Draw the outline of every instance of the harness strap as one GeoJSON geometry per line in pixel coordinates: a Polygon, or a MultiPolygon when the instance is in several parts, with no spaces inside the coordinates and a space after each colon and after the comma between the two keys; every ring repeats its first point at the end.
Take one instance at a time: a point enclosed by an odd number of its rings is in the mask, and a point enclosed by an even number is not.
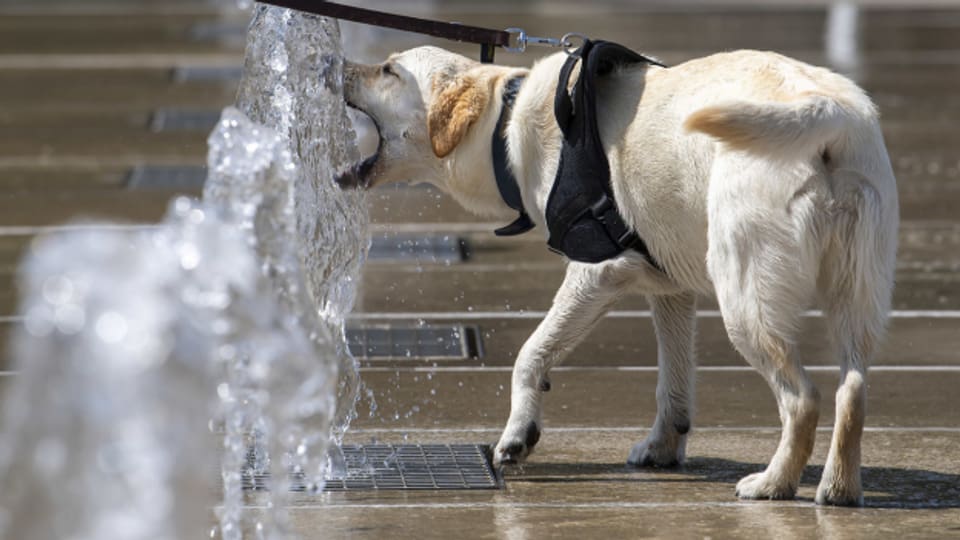
{"type": "Polygon", "coordinates": [[[574,105],[572,97],[568,90],[569,80],[573,70],[578,65],[578,59],[593,46],[593,42],[588,40],[584,43],[582,47],[568,58],[560,71],[558,84],[554,102],[554,106],[555,116],[559,126],[566,139],[569,135],[570,123],[574,114],[574,105]]]}
{"type": "Polygon", "coordinates": [[[596,78],[609,73],[619,65],[643,63],[657,65],[662,64],[615,43],[587,40],[566,62],[560,71],[554,106],[556,119],[563,134],[564,144],[556,180],[548,200],[546,218],[550,234],[548,244],[551,249],[577,261],[595,263],[613,258],[627,249],[635,249],[656,268],[662,270],[645,243],[633,229],[629,227],[616,207],[608,162],[598,129],[596,78]],[[571,75],[579,63],[580,72],[572,93],[568,90],[571,75]]]}
{"type": "Polygon", "coordinates": [[[510,79],[504,86],[501,111],[492,138],[492,157],[497,186],[501,197],[508,206],[519,213],[518,218],[511,223],[494,231],[497,236],[510,236],[522,234],[532,229],[535,225],[524,208],[518,183],[516,178],[509,166],[507,152],[505,130],[514,102],[525,77],[520,75],[510,79]]]}

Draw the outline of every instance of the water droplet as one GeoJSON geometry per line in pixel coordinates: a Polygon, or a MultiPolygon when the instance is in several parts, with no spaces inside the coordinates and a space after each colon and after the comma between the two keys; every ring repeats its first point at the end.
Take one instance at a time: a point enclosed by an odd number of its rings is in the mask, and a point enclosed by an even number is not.
{"type": "Polygon", "coordinates": [[[35,304],[28,309],[25,315],[25,328],[29,334],[35,337],[45,337],[50,335],[54,330],[54,313],[50,306],[45,304],[35,304]]]}
{"type": "Polygon", "coordinates": [[[192,270],[196,269],[200,262],[200,252],[197,246],[192,243],[185,243],[180,246],[179,254],[181,267],[186,270],[192,270]]]}
{"type": "Polygon", "coordinates": [[[107,311],[99,316],[95,324],[95,330],[100,339],[109,344],[119,343],[127,336],[129,325],[126,317],[115,311],[107,311]]]}
{"type": "Polygon", "coordinates": [[[73,301],[75,292],[74,283],[66,277],[61,275],[52,277],[45,280],[42,286],[42,294],[44,299],[51,304],[60,305],[73,301]]]}
{"type": "Polygon", "coordinates": [[[62,333],[68,335],[77,334],[84,328],[86,320],[86,314],[84,309],[78,305],[74,304],[68,304],[57,307],[54,312],[54,320],[56,328],[62,333]]]}

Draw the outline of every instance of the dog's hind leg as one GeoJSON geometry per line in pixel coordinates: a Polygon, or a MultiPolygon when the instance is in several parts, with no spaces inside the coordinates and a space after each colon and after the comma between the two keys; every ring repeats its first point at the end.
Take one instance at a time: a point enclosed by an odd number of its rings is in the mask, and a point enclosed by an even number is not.
{"type": "Polygon", "coordinates": [[[872,355],[885,332],[893,285],[896,243],[896,219],[884,218],[877,190],[856,174],[849,171],[834,173],[836,198],[834,208],[836,218],[832,236],[833,242],[823,265],[819,286],[825,309],[826,322],[840,363],[840,382],[836,395],[835,423],[830,449],[816,497],[816,503],[849,506],[863,504],[860,470],[861,437],[865,418],[867,369],[872,355]]]}
{"type": "Polygon", "coordinates": [[[748,499],[788,499],[794,497],[804,467],[812,452],[819,411],[819,394],[801,364],[795,342],[801,330],[803,314],[815,298],[817,270],[822,249],[815,233],[819,188],[811,183],[808,191],[796,190],[801,181],[750,157],[729,155],[717,157],[712,173],[709,200],[709,244],[707,261],[728,335],[735,347],[764,378],[775,394],[782,424],[781,440],[776,451],[765,471],[744,477],[737,485],[737,496],[748,499]]]}
{"type": "Polygon", "coordinates": [[[494,451],[494,464],[509,464],[521,462],[531,451],[539,439],[541,431],[541,394],[550,388],[547,375],[551,368],[561,362],[570,351],[578,345],[618,298],[621,292],[635,278],[636,268],[622,258],[598,264],[569,262],[564,280],[546,316],[520,350],[514,366],[511,391],[511,413],[506,427],[494,451]]]}
{"type": "Polygon", "coordinates": [[[628,458],[628,464],[636,466],[668,467],[677,465],[684,460],[687,434],[691,427],[693,408],[693,395],[695,384],[695,367],[694,340],[696,317],[696,295],[692,293],[682,293],[675,295],[649,296],[658,343],[657,416],[651,432],[645,439],[634,446],[628,458]]]}
{"type": "MultiPolygon", "coordinates": [[[[761,372],[776,396],[782,427],[781,437],[776,452],[764,471],[746,476],[737,483],[736,496],[746,499],[792,499],[795,495],[804,468],[812,452],[819,411],[819,393],[808,377],[800,363],[794,346],[782,338],[767,333],[762,330],[749,339],[760,341],[748,347],[741,341],[737,347],[754,367],[761,372]]],[[[736,332],[739,324],[735,322],[731,328],[736,332]]]]}

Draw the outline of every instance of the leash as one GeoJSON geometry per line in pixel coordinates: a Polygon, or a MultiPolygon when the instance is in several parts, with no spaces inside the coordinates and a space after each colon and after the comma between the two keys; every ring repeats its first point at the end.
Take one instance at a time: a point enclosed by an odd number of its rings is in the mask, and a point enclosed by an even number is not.
{"type": "Polygon", "coordinates": [[[505,51],[513,53],[523,53],[529,45],[537,45],[563,48],[569,51],[575,46],[574,40],[585,41],[587,36],[577,33],[569,33],[558,39],[530,36],[523,29],[515,28],[499,30],[439,21],[389,13],[370,9],[344,5],[322,0],[257,0],[263,3],[308,13],[366,24],[422,34],[455,41],[473,43],[481,45],[481,62],[493,63],[496,47],[502,47],[505,51]]]}

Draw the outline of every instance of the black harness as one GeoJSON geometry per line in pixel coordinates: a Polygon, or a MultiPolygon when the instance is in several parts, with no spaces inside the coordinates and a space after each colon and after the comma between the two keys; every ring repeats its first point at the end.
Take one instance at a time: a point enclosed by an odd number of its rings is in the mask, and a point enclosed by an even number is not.
{"type": "MultiPolygon", "coordinates": [[[[658,62],[615,43],[587,40],[565,63],[560,73],[555,100],[555,116],[563,135],[563,144],[556,178],[547,202],[545,216],[549,234],[548,247],[574,261],[596,263],[611,259],[630,249],[637,251],[655,267],[662,270],[642,239],[625,223],[616,206],[610,179],[609,164],[599,135],[596,101],[596,78],[608,74],[619,65],[644,63],[663,66],[658,62]],[[569,79],[578,61],[582,66],[572,94],[567,91],[569,79]]],[[[494,136],[493,157],[498,187],[505,202],[519,213],[518,220],[494,232],[502,236],[522,234],[535,226],[523,208],[517,181],[506,165],[506,144],[502,131],[522,77],[509,81],[504,92],[503,107],[494,136]]]]}
{"type": "Polygon", "coordinates": [[[518,218],[511,223],[494,231],[497,236],[510,236],[522,234],[536,227],[523,207],[523,205],[518,183],[515,176],[509,167],[507,154],[506,141],[504,130],[518,92],[525,78],[524,76],[518,76],[510,79],[506,84],[503,91],[501,112],[496,125],[492,141],[492,155],[496,180],[501,197],[508,206],[519,213],[518,218]]]}

